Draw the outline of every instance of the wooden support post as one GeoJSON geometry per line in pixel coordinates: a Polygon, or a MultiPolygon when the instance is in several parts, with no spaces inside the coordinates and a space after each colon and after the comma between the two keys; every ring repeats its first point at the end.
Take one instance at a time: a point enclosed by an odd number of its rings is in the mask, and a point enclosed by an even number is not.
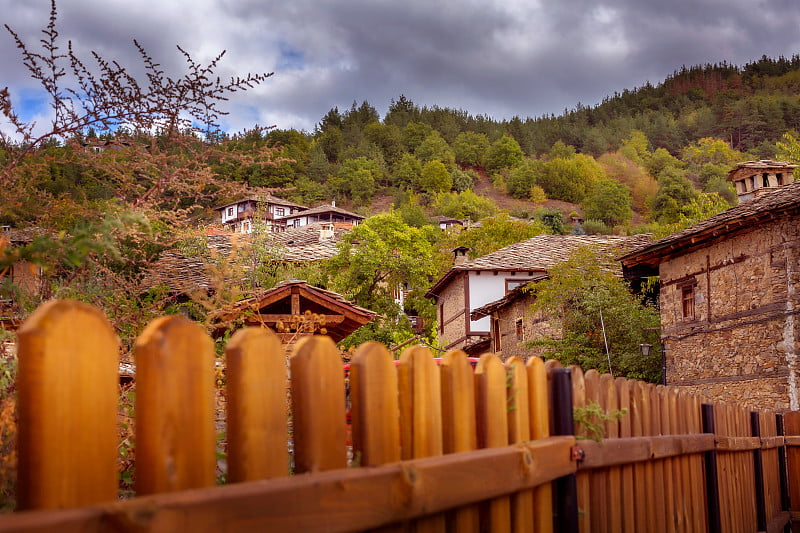
{"type": "MultiPolygon", "coordinates": [[[[754,474],[756,506],[756,515],[758,531],[767,531],[766,507],[764,484],[764,473],[762,452],[761,448],[753,449],[754,474]]],[[[750,411],[751,436],[761,438],[760,417],[758,411],[750,411]]]]}
{"type": "MultiPolygon", "coordinates": [[[[778,449],[779,477],[780,481],[781,499],[781,510],[786,511],[790,511],[791,507],[790,501],[786,445],[782,445],[778,449]]],[[[786,434],[784,423],[784,417],[782,413],[776,413],[776,432],[778,437],[784,437],[786,434]]]]}
{"type": "MultiPolygon", "coordinates": [[[[706,492],[708,511],[708,529],[709,533],[719,533],[721,530],[721,521],[719,500],[719,490],[717,470],[717,459],[716,450],[710,450],[705,453],[706,492]]],[[[713,404],[705,403],[701,405],[703,433],[715,433],[714,408],[713,404]]]]}
{"type": "MultiPolygon", "coordinates": [[[[553,410],[553,435],[574,435],[574,427],[572,397],[571,370],[562,368],[552,369],[551,393],[553,410]]],[[[555,505],[554,530],[561,532],[579,532],[578,521],[579,517],[577,479],[575,473],[559,478],[555,482],[555,505]]]]}

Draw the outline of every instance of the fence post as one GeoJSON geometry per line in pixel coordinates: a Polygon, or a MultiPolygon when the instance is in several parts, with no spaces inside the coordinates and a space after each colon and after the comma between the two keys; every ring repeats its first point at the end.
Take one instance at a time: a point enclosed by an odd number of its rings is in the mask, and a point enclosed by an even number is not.
{"type": "MultiPolygon", "coordinates": [[[[570,369],[557,368],[552,370],[551,387],[551,394],[553,410],[553,436],[574,435],[574,425],[572,399],[572,392],[571,373],[570,369]]],[[[578,521],[579,517],[577,479],[575,473],[559,478],[555,482],[555,521],[554,530],[561,532],[579,532],[578,521]]]]}
{"type": "MultiPolygon", "coordinates": [[[[791,511],[787,463],[787,455],[785,441],[784,444],[778,448],[778,454],[779,472],[781,496],[781,510],[786,511],[791,511]]],[[[778,437],[785,437],[784,415],[781,413],[776,413],[776,428],[778,437]]]]}
{"type": "MultiPolygon", "coordinates": [[[[754,473],[756,505],[757,525],[759,531],[766,531],[767,527],[765,498],[764,485],[764,476],[762,452],[761,448],[753,449],[754,473]]],[[[751,436],[761,438],[760,421],[760,417],[757,411],[750,411],[751,436]]]]}
{"type": "Polygon", "coordinates": [[[19,460],[17,494],[17,510],[76,507],[114,500],[117,496],[117,418],[119,373],[118,360],[119,344],[115,332],[101,312],[93,306],[70,300],[53,300],[39,307],[19,330],[18,362],[18,440],[19,460]]]}
{"type": "MultiPolygon", "coordinates": [[[[706,493],[708,510],[708,529],[710,533],[717,533],[721,531],[721,522],[719,500],[719,490],[717,470],[717,455],[716,448],[705,452],[706,493]]],[[[715,433],[714,411],[713,404],[705,403],[701,405],[703,433],[715,433]]]]}

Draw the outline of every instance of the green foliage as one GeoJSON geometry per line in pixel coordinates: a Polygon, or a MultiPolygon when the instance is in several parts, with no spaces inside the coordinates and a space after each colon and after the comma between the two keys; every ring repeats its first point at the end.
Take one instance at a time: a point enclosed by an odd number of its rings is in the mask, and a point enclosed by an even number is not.
{"type": "Polygon", "coordinates": [[[452,184],[452,189],[459,192],[471,190],[473,187],[478,174],[472,169],[464,171],[456,168],[451,174],[452,184]]]}
{"type": "Polygon", "coordinates": [[[578,154],[570,158],[556,158],[546,162],[542,166],[536,184],[541,186],[549,198],[575,203],[580,203],[593,188],[599,179],[606,177],[604,170],[593,157],[582,154],[578,154]]]}
{"type": "Polygon", "coordinates": [[[438,132],[434,131],[424,139],[422,143],[414,150],[414,155],[424,164],[434,161],[439,161],[444,164],[448,171],[455,170],[455,159],[452,151],[447,143],[438,132]]]}
{"type": "Polygon", "coordinates": [[[777,155],[782,159],[794,163],[800,163],[800,139],[793,133],[785,133],[781,138],[781,140],[776,143],[777,149],[777,155]]]}
{"type": "Polygon", "coordinates": [[[437,197],[435,203],[435,209],[438,214],[462,220],[478,221],[486,217],[495,215],[498,211],[498,207],[491,199],[480,197],[470,190],[460,192],[440,193],[437,197]]]}
{"type": "Polygon", "coordinates": [[[374,161],[362,156],[355,159],[344,160],[337,173],[338,178],[337,187],[341,192],[357,201],[366,201],[372,197],[374,193],[376,184],[380,178],[381,172],[378,164],[374,161]]]}
{"type": "Polygon", "coordinates": [[[659,223],[671,224],[679,221],[682,207],[696,197],[697,193],[693,187],[692,183],[686,178],[682,171],[675,168],[666,168],[659,177],[659,188],[654,201],[654,213],[659,223]]]}
{"type": "Polygon", "coordinates": [[[590,235],[609,235],[613,234],[612,228],[608,227],[604,221],[600,220],[586,219],[582,225],[585,234],[590,235]]]}
{"type": "Polygon", "coordinates": [[[504,135],[491,144],[487,155],[486,166],[490,172],[496,172],[504,169],[511,168],[521,163],[524,157],[524,153],[519,144],[512,136],[504,135]]]}
{"type": "Polygon", "coordinates": [[[537,180],[546,164],[542,162],[527,159],[520,164],[511,169],[508,173],[508,177],[506,181],[506,187],[508,194],[516,198],[527,199],[530,195],[532,186],[538,185],[537,180]]]}
{"type": "Polygon", "coordinates": [[[622,145],[619,151],[620,153],[638,165],[643,165],[645,161],[650,157],[649,146],[649,142],[645,134],[639,130],[633,130],[628,138],[622,140],[622,145]]]}
{"type": "Polygon", "coordinates": [[[593,191],[587,197],[582,207],[586,217],[590,219],[602,220],[607,226],[626,225],[631,221],[633,214],[631,207],[631,197],[628,187],[614,179],[602,178],[596,184],[593,191]]]}
{"type": "Polygon", "coordinates": [[[547,228],[538,221],[527,221],[515,220],[505,213],[501,213],[495,216],[482,219],[480,227],[471,228],[458,234],[455,238],[455,242],[450,241],[448,247],[452,249],[458,246],[464,246],[470,249],[470,256],[475,257],[485,255],[508,245],[513,244],[540,234],[547,233],[547,228]]]}
{"type": "Polygon", "coordinates": [[[397,186],[409,189],[417,186],[421,178],[422,170],[422,164],[417,157],[408,153],[404,153],[399,161],[394,168],[393,176],[394,182],[397,186]]]}
{"type": "Polygon", "coordinates": [[[409,122],[402,131],[402,139],[407,151],[414,153],[427,137],[433,133],[433,128],[427,124],[416,122],[409,122]]]}
{"type": "Polygon", "coordinates": [[[573,417],[575,425],[581,427],[588,436],[577,436],[576,439],[588,439],[600,442],[606,437],[606,422],[617,422],[629,413],[627,408],[617,410],[607,411],[595,401],[591,399],[585,407],[573,406],[573,417]]]}
{"type": "Polygon", "coordinates": [[[424,164],[421,174],[419,184],[419,189],[425,192],[432,193],[439,193],[451,190],[453,185],[451,175],[445,164],[435,159],[424,164]]]}
{"type": "Polygon", "coordinates": [[[532,290],[536,299],[532,310],[543,312],[553,324],[562,328],[564,334],[559,338],[544,339],[533,343],[547,348],[546,356],[558,359],[563,365],[576,364],[586,371],[593,368],[601,372],[611,372],[615,375],[659,383],[661,375],[659,326],[660,318],[658,310],[645,304],[631,292],[623,280],[613,273],[614,253],[602,252],[591,247],[584,247],[573,252],[568,260],[550,268],[548,278],[535,284],[532,290]],[[645,359],[641,354],[640,347],[642,343],[653,344],[651,354],[645,359]],[[605,339],[609,342],[607,355],[605,339]]]}
{"type": "Polygon", "coordinates": [[[563,221],[564,217],[562,213],[555,209],[543,209],[538,211],[536,216],[540,220],[544,227],[548,228],[548,232],[555,235],[564,234],[564,230],[563,221]]]}
{"type": "Polygon", "coordinates": [[[548,153],[548,159],[552,160],[555,159],[570,159],[576,155],[576,151],[574,146],[567,145],[563,142],[559,140],[555,142],[551,148],[548,153]]]}
{"type": "Polygon", "coordinates": [[[452,146],[454,153],[456,162],[465,165],[476,167],[486,167],[486,159],[490,146],[489,140],[487,134],[468,131],[459,134],[456,138],[452,146]]]}
{"type": "Polygon", "coordinates": [[[725,210],[731,207],[726,200],[716,193],[699,193],[687,203],[681,207],[674,222],[668,223],[656,224],[651,230],[656,238],[660,238],[682,230],[725,210]]]}
{"type": "Polygon", "coordinates": [[[420,228],[412,227],[404,223],[397,212],[373,216],[357,226],[339,245],[339,250],[336,256],[322,264],[320,269],[321,283],[359,305],[377,312],[385,318],[380,324],[359,333],[360,337],[346,340],[345,345],[366,340],[364,336],[371,331],[373,335],[382,335],[381,340],[386,341],[388,337],[393,344],[411,336],[408,321],[401,316],[402,310],[393,296],[398,287],[410,288],[406,298],[406,307],[414,310],[421,315],[432,319],[434,314],[433,304],[423,296],[430,278],[437,274],[432,243],[438,229],[431,226],[420,228]]]}

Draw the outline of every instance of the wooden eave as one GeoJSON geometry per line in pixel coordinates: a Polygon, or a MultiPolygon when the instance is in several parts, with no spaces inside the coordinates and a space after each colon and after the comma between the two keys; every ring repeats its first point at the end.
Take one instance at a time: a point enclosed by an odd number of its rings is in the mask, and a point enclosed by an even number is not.
{"type": "Polygon", "coordinates": [[[313,312],[324,317],[326,332],[336,343],[376,317],[376,313],[353,305],[329,295],[325,291],[311,287],[303,283],[291,283],[267,292],[261,296],[249,299],[239,303],[233,307],[222,311],[215,316],[216,330],[221,331],[225,329],[225,325],[240,319],[247,326],[265,326],[275,329],[276,324],[280,322],[286,323],[291,322],[293,317],[301,315],[310,308],[309,302],[317,308],[313,312]],[[271,312],[268,308],[286,300],[291,312],[271,312]]]}
{"type": "Polygon", "coordinates": [[[744,233],[753,227],[788,214],[800,212],[800,206],[796,205],[786,209],[761,212],[745,217],[729,220],[678,239],[659,244],[658,242],[642,251],[629,254],[619,259],[625,268],[630,270],[643,265],[649,266],[657,269],[660,263],[698,250],[721,238],[731,238],[737,235],[744,233]]]}

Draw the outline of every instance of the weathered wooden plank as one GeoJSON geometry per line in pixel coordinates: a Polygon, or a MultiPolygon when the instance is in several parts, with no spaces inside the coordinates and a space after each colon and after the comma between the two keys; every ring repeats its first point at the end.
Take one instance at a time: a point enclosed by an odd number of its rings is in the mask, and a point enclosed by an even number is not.
{"type": "MultiPolygon", "coordinates": [[[[606,490],[608,494],[608,506],[607,510],[608,520],[608,531],[613,532],[622,531],[622,518],[624,501],[622,491],[622,474],[620,466],[609,467],[606,490]]],[[[609,413],[616,413],[619,409],[618,395],[613,376],[609,374],[603,374],[600,379],[600,405],[609,413]]],[[[619,423],[616,418],[612,417],[606,421],[606,440],[619,439],[619,423]]]]}
{"type": "MultiPolygon", "coordinates": [[[[543,360],[537,357],[532,357],[527,364],[527,368],[529,395],[529,408],[531,419],[531,431],[533,439],[543,439],[549,437],[550,433],[548,381],[545,364],[543,360]]],[[[534,524],[536,533],[549,533],[553,531],[552,500],[552,484],[546,483],[534,488],[534,524]]]]}
{"type": "Polygon", "coordinates": [[[399,414],[397,372],[391,355],[384,345],[374,342],[367,342],[358,347],[351,360],[350,373],[350,385],[353,445],[353,452],[356,463],[362,466],[376,466],[400,460],[399,414]]]}
{"type": "Polygon", "coordinates": [[[50,533],[58,523],[58,531],[66,533],[109,533],[128,530],[156,532],[191,531],[199,533],[210,532],[286,531],[329,532],[363,530],[410,519],[530,488],[574,472],[576,465],[570,458],[570,451],[575,442],[574,437],[552,437],[524,444],[421,459],[364,469],[345,469],[202,489],[149,496],[79,510],[24,512],[5,516],[0,523],[0,533],[50,533]]]}
{"type": "MultiPolygon", "coordinates": [[[[508,444],[507,394],[506,387],[506,368],[497,356],[493,354],[483,354],[480,359],[475,369],[478,442],[479,447],[484,448],[504,447],[508,444]]],[[[511,518],[510,499],[508,495],[490,500],[487,525],[490,531],[497,532],[511,532],[511,518]]]]}
{"type": "Polygon", "coordinates": [[[687,435],[673,435],[651,436],[608,439],[599,442],[590,440],[580,440],[578,446],[585,451],[585,457],[579,466],[579,470],[601,468],[622,465],[626,465],[671,457],[678,457],[715,449],[715,440],[712,434],[689,434],[687,435]]]}
{"type": "Polygon", "coordinates": [[[228,444],[228,478],[230,482],[250,481],[288,475],[288,426],[286,357],[284,347],[273,332],[264,328],[245,328],[237,331],[226,345],[227,436],[228,444]]]}
{"type": "Polygon", "coordinates": [[[215,485],[216,447],[214,420],[214,349],[212,340],[199,325],[184,317],[175,315],[157,319],[150,324],[137,339],[134,350],[137,369],[136,412],[136,493],[142,495],[215,485]]]}
{"type": "MultiPolygon", "coordinates": [[[[622,468],[622,494],[625,499],[625,503],[623,507],[623,531],[627,533],[632,533],[637,531],[635,510],[639,499],[637,493],[637,488],[634,484],[634,471],[632,465],[624,465],[622,468]]],[[[632,436],[631,389],[632,383],[624,378],[618,378],[615,380],[618,396],[620,410],[627,410],[627,415],[620,419],[619,424],[619,437],[624,438],[632,436]]]]}
{"type": "MultiPolygon", "coordinates": [[[[398,369],[398,381],[400,416],[401,454],[403,459],[437,456],[443,454],[443,448],[440,371],[428,349],[421,346],[412,346],[402,352],[398,369]]],[[[437,515],[418,520],[414,525],[417,532],[443,532],[446,528],[445,515],[437,515]]]]}
{"type": "Polygon", "coordinates": [[[34,312],[19,330],[17,390],[18,406],[18,470],[17,503],[19,509],[60,508],[86,505],[116,499],[118,368],[119,343],[113,329],[99,310],[86,304],[67,300],[56,300],[42,305],[34,312]]]}
{"type": "MultiPolygon", "coordinates": [[[[477,449],[477,435],[475,409],[475,387],[474,372],[468,360],[465,352],[458,350],[445,353],[440,364],[442,401],[443,441],[443,450],[445,454],[469,451],[477,449]]],[[[479,506],[466,506],[458,509],[448,517],[449,529],[460,532],[478,532],[480,525],[479,506]]]]}
{"type": "Polygon", "coordinates": [[[310,336],[300,340],[295,347],[290,361],[295,463],[295,472],[300,473],[322,471],[346,467],[345,398],[344,380],[341,357],[331,338],[320,336],[310,336]]]}
{"type": "MultiPolygon", "coordinates": [[[[578,504],[579,511],[578,522],[580,531],[584,532],[588,532],[592,530],[592,518],[591,491],[590,474],[587,472],[580,472],[576,477],[578,504]]],[[[583,370],[577,365],[570,365],[572,388],[573,411],[583,409],[587,406],[586,387],[583,370]]],[[[581,424],[576,417],[574,428],[575,436],[589,437],[589,430],[581,424]]]]}
{"type": "MultiPolygon", "coordinates": [[[[525,362],[518,358],[512,357],[506,363],[508,377],[507,386],[508,444],[527,442],[531,439],[529,391],[525,362]]],[[[512,531],[528,533],[534,529],[533,501],[533,491],[523,491],[513,495],[511,501],[512,531]]]]}

